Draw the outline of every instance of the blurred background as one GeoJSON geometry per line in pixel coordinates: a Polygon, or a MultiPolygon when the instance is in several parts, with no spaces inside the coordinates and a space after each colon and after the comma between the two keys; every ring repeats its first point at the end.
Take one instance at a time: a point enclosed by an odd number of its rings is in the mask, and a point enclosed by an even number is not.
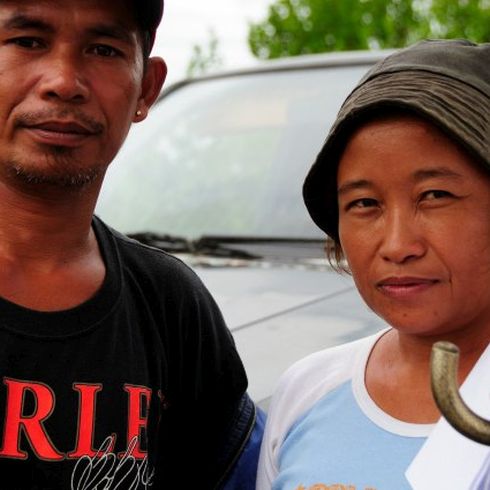
{"type": "Polygon", "coordinates": [[[401,47],[423,38],[453,38],[462,37],[478,42],[490,42],[490,0],[205,0],[166,0],[164,18],[158,33],[154,53],[165,58],[169,67],[168,83],[185,77],[206,74],[222,68],[232,68],[253,64],[258,59],[266,59],[317,52],[401,47]]]}

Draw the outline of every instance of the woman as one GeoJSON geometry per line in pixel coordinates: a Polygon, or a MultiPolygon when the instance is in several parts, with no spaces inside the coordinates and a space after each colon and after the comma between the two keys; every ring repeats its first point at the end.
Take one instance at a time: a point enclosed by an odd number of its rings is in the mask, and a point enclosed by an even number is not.
{"type": "Polygon", "coordinates": [[[461,349],[459,379],[462,383],[490,341],[490,79],[490,44],[477,45],[463,40],[422,42],[389,56],[366,75],[345,102],[319,156],[307,176],[303,189],[306,206],[316,224],[335,241],[338,265],[349,270],[364,301],[388,326],[376,335],[314,354],[293,365],[282,377],[271,404],[259,466],[258,489],[291,490],[364,489],[389,490],[410,488],[404,473],[440,416],[431,394],[429,364],[432,344],[442,339],[454,342],[461,349]]]}

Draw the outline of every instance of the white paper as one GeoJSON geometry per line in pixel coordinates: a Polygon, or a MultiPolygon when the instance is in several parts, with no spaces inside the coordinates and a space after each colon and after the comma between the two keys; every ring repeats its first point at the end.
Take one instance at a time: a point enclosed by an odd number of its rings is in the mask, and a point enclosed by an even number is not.
{"type": "Polygon", "coordinates": [[[470,490],[490,490],[490,454],[488,454],[486,460],[483,465],[480,469],[480,471],[475,480],[470,490]]]}
{"type": "MultiPolygon", "coordinates": [[[[475,442],[465,437],[454,429],[442,418],[436,425],[431,434],[407,470],[406,476],[414,490],[432,490],[436,489],[453,490],[489,490],[488,476],[490,457],[490,447],[475,442]]],[[[461,388],[461,396],[473,412],[485,418],[490,420],[490,345],[482,355],[468,376],[461,388]]]]}

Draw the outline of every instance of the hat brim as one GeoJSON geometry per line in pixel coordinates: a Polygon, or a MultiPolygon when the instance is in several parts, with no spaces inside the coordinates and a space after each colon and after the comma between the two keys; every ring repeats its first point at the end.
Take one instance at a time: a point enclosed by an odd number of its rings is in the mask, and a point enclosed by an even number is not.
{"type": "Polygon", "coordinates": [[[395,110],[414,113],[433,123],[464,148],[490,172],[490,136],[486,130],[490,113],[490,98],[476,88],[460,81],[440,74],[418,70],[405,70],[399,72],[379,74],[357,87],[343,104],[337,119],[305,180],[303,187],[303,198],[310,215],[315,223],[332,238],[338,242],[337,171],[339,160],[348,137],[367,119],[395,110]]]}

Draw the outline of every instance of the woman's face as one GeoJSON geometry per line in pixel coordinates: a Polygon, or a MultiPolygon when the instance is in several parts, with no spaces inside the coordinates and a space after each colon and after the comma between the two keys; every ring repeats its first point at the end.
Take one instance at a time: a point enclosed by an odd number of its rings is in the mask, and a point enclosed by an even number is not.
{"type": "Polygon", "coordinates": [[[403,116],[374,121],[364,125],[351,137],[340,161],[338,176],[339,226],[340,242],[360,293],[368,305],[392,326],[406,333],[422,335],[436,335],[468,328],[490,329],[490,175],[482,171],[468,154],[430,123],[414,117],[403,116]]]}

